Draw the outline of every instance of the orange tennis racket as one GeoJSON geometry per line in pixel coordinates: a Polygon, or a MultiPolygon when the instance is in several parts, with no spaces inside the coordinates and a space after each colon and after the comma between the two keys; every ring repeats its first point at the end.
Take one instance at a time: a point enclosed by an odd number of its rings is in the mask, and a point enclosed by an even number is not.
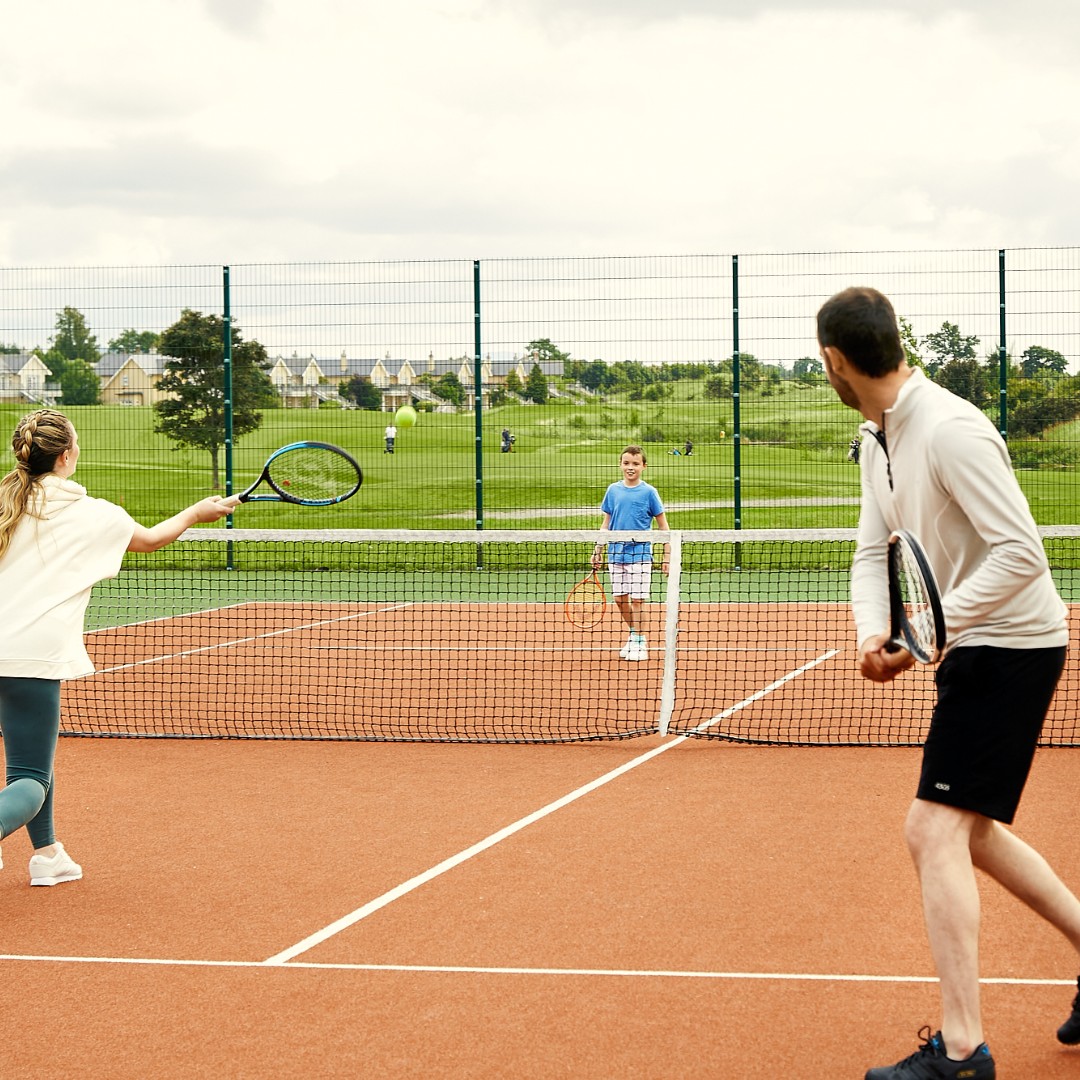
{"type": "Polygon", "coordinates": [[[603,620],[607,605],[607,598],[596,569],[592,569],[588,575],[575,585],[568,595],[565,605],[565,611],[568,621],[575,626],[583,628],[593,628],[603,620]]]}

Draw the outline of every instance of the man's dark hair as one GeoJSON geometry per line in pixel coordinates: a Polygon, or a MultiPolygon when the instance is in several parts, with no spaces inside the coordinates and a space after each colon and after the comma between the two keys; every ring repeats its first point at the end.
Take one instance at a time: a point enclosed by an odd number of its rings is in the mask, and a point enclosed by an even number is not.
{"type": "Polygon", "coordinates": [[[864,287],[851,287],[835,295],[822,306],[817,315],[817,333],[821,347],[834,347],[867,376],[877,378],[896,370],[906,361],[894,310],[888,298],[875,289],[864,287]]]}

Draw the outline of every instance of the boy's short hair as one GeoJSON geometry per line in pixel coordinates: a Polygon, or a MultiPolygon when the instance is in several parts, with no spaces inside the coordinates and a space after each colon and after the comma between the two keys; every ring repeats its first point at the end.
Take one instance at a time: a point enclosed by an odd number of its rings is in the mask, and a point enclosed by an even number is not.
{"type": "Polygon", "coordinates": [[[632,444],[625,447],[620,454],[620,459],[627,454],[636,455],[641,456],[643,464],[647,463],[645,452],[641,446],[632,444]]]}
{"type": "Polygon", "coordinates": [[[835,295],[822,306],[817,315],[817,334],[821,347],[835,347],[864,374],[876,378],[896,370],[906,361],[895,314],[890,301],[876,289],[865,287],[851,287],[835,295]]]}

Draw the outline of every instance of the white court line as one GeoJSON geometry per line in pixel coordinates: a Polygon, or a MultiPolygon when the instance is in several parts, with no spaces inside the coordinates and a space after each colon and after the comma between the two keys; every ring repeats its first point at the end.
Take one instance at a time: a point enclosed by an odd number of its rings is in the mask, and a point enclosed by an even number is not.
{"type": "MultiPolygon", "coordinates": [[[[690,735],[681,735],[646,752],[496,832],[484,839],[397,886],[290,947],[268,958],[265,963],[270,966],[284,964],[436,878],[460,865],[547,816],[563,808],[665,752],[685,742],[690,735]]],[[[695,729],[701,730],[759,699],[840,651],[831,649],[809,663],[798,668],[695,729]]]]}
{"type": "Polygon", "coordinates": [[[282,636],[297,632],[356,620],[409,606],[408,604],[398,604],[366,612],[358,613],[291,626],[280,630],[236,639],[231,639],[207,646],[153,656],[137,661],[100,669],[92,674],[99,675],[128,670],[142,666],[184,658],[220,649],[233,647],[282,636]]]}
{"type": "MultiPolygon", "coordinates": [[[[684,970],[641,969],[564,968],[342,963],[319,963],[300,961],[276,966],[280,970],[331,970],[367,972],[500,975],[566,977],[662,978],[727,981],[797,981],[855,983],[931,984],[939,982],[936,976],[927,976],[769,972],[719,972],[684,970]]],[[[0,962],[39,962],[111,965],[266,969],[266,961],[247,961],[0,954],[0,962]]],[[[1028,986],[1075,986],[1075,979],[1051,979],[982,977],[979,981],[983,985],[1028,986]]]]}
{"type": "Polygon", "coordinates": [[[803,674],[810,669],[840,653],[841,649],[830,649],[813,660],[797,668],[733,706],[725,710],[692,729],[695,732],[703,731],[766,696],[774,690],[803,674]]]}

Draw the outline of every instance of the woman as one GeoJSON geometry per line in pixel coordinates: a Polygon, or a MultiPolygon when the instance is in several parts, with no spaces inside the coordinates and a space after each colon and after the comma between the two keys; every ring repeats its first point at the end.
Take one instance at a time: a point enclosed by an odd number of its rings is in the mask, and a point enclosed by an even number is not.
{"type": "Polygon", "coordinates": [[[0,793],[0,840],[25,825],[35,851],[29,862],[30,884],[49,886],[82,878],[82,869],[55,839],[53,820],[53,763],[59,730],[60,681],[89,674],[94,670],[83,641],[84,615],[93,584],[119,572],[125,551],[151,552],[167,545],[196,523],[216,521],[233,511],[239,498],[206,498],[150,529],[137,524],[120,506],[88,496],[84,488],[71,480],[81,453],[75,428],[62,413],[44,408],[22,418],[11,439],[17,466],[0,481],[0,596],[4,597],[0,626],[0,720],[6,763],[6,786],[0,793]]]}

